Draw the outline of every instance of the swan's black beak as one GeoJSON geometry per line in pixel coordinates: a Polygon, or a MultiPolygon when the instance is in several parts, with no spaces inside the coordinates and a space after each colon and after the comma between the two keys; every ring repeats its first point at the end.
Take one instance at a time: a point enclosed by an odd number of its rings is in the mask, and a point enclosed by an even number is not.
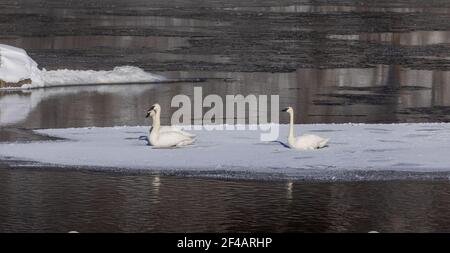
{"type": "Polygon", "coordinates": [[[148,111],[145,117],[146,118],[148,118],[149,117],[151,112],[154,108],[154,106],[152,106],[148,111]]]}
{"type": "Polygon", "coordinates": [[[288,112],[286,111],[290,108],[284,108],[284,109],[280,111],[284,112],[288,112]]]}

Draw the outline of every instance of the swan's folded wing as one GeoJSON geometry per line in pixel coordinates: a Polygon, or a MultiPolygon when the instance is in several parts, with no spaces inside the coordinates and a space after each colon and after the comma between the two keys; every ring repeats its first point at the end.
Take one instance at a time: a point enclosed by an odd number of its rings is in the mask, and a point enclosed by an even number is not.
{"type": "Polygon", "coordinates": [[[184,143],[191,143],[193,142],[193,138],[185,136],[180,133],[176,131],[168,131],[164,132],[160,132],[160,135],[158,139],[158,146],[164,147],[168,147],[182,145],[187,145],[184,143]]]}
{"type": "Polygon", "coordinates": [[[196,135],[182,130],[175,126],[161,126],[160,129],[160,133],[165,132],[177,132],[188,137],[192,137],[190,138],[196,137],[196,135]]]}
{"type": "Polygon", "coordinates": [[[316,135],[302,135],[296,139],[296,145],[298,148],[305,149],[312,149],[321,148],[325,146],[328,141],[328,140],[316,135]]]}

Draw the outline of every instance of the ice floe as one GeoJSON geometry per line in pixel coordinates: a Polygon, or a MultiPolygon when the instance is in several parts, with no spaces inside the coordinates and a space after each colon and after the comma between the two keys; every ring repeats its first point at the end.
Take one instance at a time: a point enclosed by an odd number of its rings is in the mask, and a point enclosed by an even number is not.
{"type": "Polygon", "coordinates": [[[57,86],[80,85],[102,84],[113,83],[128,83],[151,82],[165,81],[164,77],[147,72],[138,67],[130,66],[122,66],[116,67],[112,70],[95,71],[93,70],[73,70],[65,69],[53,70],[39,69],[37,63],[22,49],[2,44],[0,44],[0,79],[8,83],[17,83],[24,80],[30,79],[32,84],[23,84],[20,88],[25,89],[47,87],[57,86]]]}
{"type": "Polygon", "coordinates": [[[33,84],[38,85],[42,85],[43,81],[41,78],[41,72],[38,68],[38,64],[32,59],[28,55],[23,49],[18,48],[2,44],[0,44],[0,80],[11,83],[17,83],[24,80],[28,79],[32,80],[33,84]]]}
{"type": "Polygon", "coordinates": [[[70,166],[82,166],[111,167],[125,169],[145,169],[159,171],[221,171],[255,173],[280,173],[289,177],[309,171],[336,171],[340,170],[363,171],[400,171],[427,172],[450,171],[450,123],[412,123],[410,124],[327,124],[295,125],[297,133],[319,133],[330,140],[328,147],[318,150],[304,151],[292,150],[282,145],[286,138],[288,129],[287,125],[280,125],[280,142],[260,142],[260,132],[251,130],[237,131],[209,131],[203,130],[191,131],[197,135],[198,140],[194,146],[174,149],[157,149],[146,145],[146,141],[139,137],[147,134],[149,127],[138,126],[134,127],[82,128],[37,130],[38,133],[63,138],[68,140],[19,143],[0,143],[0,157],[11,157],[15,159],[70,166]]]}

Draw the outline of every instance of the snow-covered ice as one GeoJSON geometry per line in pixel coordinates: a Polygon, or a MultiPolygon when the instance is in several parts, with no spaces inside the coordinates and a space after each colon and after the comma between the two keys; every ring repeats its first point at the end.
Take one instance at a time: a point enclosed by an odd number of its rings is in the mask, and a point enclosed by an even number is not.
{"type": "Polygon", "coordinates": [[[2,44],[0,44],[0,80],[7,82],[16,83],[23,80],[31,79],[34,84],[38,85],[42,85],[43,83],[38,65],[34,60],[29,57],[25,50],[18,48],[2,44]]]}
{"type": "Polygon", "coordinates": [[[80,70],[74,70],[64,69],[48,71],[44,69],[40,72],[43,82],[39,84],[32,83],[23,85],[22,88],[31,88],[55,86],[74,85],[104,84],[121,83],[155,82],[165,80],[164,77],[146,72],[140,68],[132,66],[119,66],[121,67],[116,67],[112,70],[108,71],[80,70]]]}
{"type": "MultiPolygon", "coordinates": [[[[0,157],[11,157],[15,159],[70,166],[83,166],[110,167],[124,169],[146,169],[158,171],[219,171],[257,173],[280,173],[284,175],[291,176],[308,171],[336,171],[340,170],[365,171],[396,171],[429,172],[450,171],[450,123],[415,123],[413,124],[324,124],[296,125],[297,134],[304,133],[313,133],[330,139],[329,146],[323,149],[310,151],[291,150],[276,142],[263,142],[259,140],[260,132],[248,130],[242,131],[209,131],[203,130],[193,131],[198,137],[195,146],[173,149],[158,149],[147,146],[145,141],[139,140],[140,136],[146,135],[149,127],[138,126],[134,127],[82,128],[36,130],[37,133],[63,138],[68,140],[21,143],[0,143],[0,157]]],[[[280,125],[280,141],[285,142],[288,129],[287,125],[280,125]]]]}
{"type": "Polygon", "coordinates": [[[13,83],[28,79],[32,80],[32,84],[24,84],[19,88],[26,89],[44,87],[72,85],[88,85],[95,84],[118,83],[156,82],[165,80],[164,77],[146,72],[138,67],[130,66],[122,66],[116,67],[112,70],[99,71],[89,70],[71,70],[67,69],[51,70],[39,69],[37,63],[22,49],[2,44],[0,44],[0,80],[13,83]]]}

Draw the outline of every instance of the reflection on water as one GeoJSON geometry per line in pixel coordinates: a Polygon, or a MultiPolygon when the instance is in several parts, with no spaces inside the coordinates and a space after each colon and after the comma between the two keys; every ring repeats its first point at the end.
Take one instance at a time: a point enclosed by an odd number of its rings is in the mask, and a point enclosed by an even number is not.
{"type": "Polygon", "coordinates": [[[296,107],[302,108],[303,114],[310,115],[309,121],[334,122],[329,120],[331,115],[347,117],[347,120],[343,119],[337,120],[337,122],[353,121],[362,122],[371,122],[375,123],[421,121],[416,119],[411,115],[397,114],[403,109],[421,107],[444,106],[450,106],[450,93],[446,84],[450,83],[450,72],[432,71],[404,69],[399,66],[387,66],[381,65],[371,69],[337,69],[315,70],[297,70],[298,83],[308,83],[307,88],[298,90],[298,99],[296,107]]]}
{"type": "Polygon", "coordinates": [[[274,6],[258,6],[236,7],[232,7],[224,8],[225,10],[242,11],[265,12],[271,12],[294,13],[332,13],[355,12],[384,12],[407,13],[423,12],[440,13],[450,13],[450,9],[448,8],[422,7],[423,8],[393,7],[379,7],[367,5],[362,4],[358,6],[352,5],[308,5],[303,5],[274,6]]]}
{"type": "MultiPolygon", "coordinates": [[[[193,86],[203,86],[203,97],[212,94],[218,94],[225,102],[225,96],[239,94],[269,95],[276,94],[280,95],[280,107],[293,106],[296,110],[296,123],[364,122],[377,123],[436,121],[436,118],[424,119],[413,113],[404,114],[404,110],[416,108],[450,107],[450,71],[415,70],[394,66],[380,65],[374,68],[358,69],[300,69],[292,73],[171,72],[158,73],[170,78],[181,78],[208,77],[205,83],[183,83],[140,85],[108,85],[88,87],[73,87],[17,92],[0,92],[0,123],[4,125],[32,128],[47,128],[128,125],[142,125],[149,124],[143,117],[143,112],[152,104],[158,102],[164,109],[161,122],[168,125],[172,113],[178,108],[171,108],[171,100],[175,95],[184,94],[193,99],[193,86]]],[[[434,115],[441,120],[447,117],[445,110],[439,115],[434,115]]],[[[287,115],[281,114],[281,122],[287,122],[287,115]]]]}
{"type": "MultiPolygon", "coordinates": [[[[380,65],[374,68],[355,69],[299,69],[294,73],[214,73],[211,77],[229,78],[237,81],[225,86],[216,88],[217,94],[280,94],[280,107],[291,105],[296,109],[296,123],[360,122],[383,123],[422,121],[413,115],[397,114],[402,110],[408,108],[417,108],[439,106],[450,106],[450,90],[447,86],[450,81],[450,71],[442,71],[416,70],[403,68],[399,66],[380,65]]],[[[191,72],[166,73],[167,76],[175,78],[188,78],[203,73],[191,72]]],[[[287,122],[287,115],[281,115],[282,122],[287,122]]]]}
{"type": "Polygon", "coordinates": [[[155,175],[152,180],[153,192],[155,196],[154,201],[156,203],[160,202],[159,201],[159,193],[161,185],[161,179],[159,175],[155,175]]]}
{"type": "MultiPolygon", "coordinates": [[[[447,18],[450,8],[401,1],[354,5],[340,1],[339,6],[316,3],[292,5],[292,1],[217,1],[149,1],[138,0],[126,1],[47,1],[19,0],[0,3],[0,42],[27,49],[42,67],[55,68],[107,69],[119,65],[136,65],[154,73],[156,68],[169,78],[209,78],[203,83],[184,82],[167,84],[77,87],[11,92],[0,91],[0,141],[38,140],[44,138],[31,135],[28,129],[151,124],[143,117],[150,105],[157,102],[163,107],[162,124],[168,124],[175,108],[170,108],[172,96],[185,94],[192,98],[194,85],[203,87],[203,96],[216,93],[223,98],[227,95],[280,95],[280,107],[294,106],[296,123],[366,122],[371,123],[450,121],[450,71],[420,69],[448,69],[448,51],[445,44],[450,42],[447,18]],[[419,62],[412,70],[399,60],[419,62]],[[262,70],[267,72],[244,72],[262,70]]],[[[0,232],[65,232],[75,230],[81,232],[268,232],[367,232],[373,230],[384,232],[450,232],[450,182],[385,182],[319,183],[239,181],[172,177],[159,175],[61,170],[45,168],[10,168],[10,163],[0,161],[0,232]]],[[[287,115],[281,114],[281,123],[287,123],[287,115]]]]}
{"type": "Polygon", "coordinates": [[[98,3],[66,0],[48,2],[45,6],[26,0],[20,0],[11,5],[4,4],[0,11],[6,17],[0,23],[0,43],[6,43],[27,49],[40,65],[47,68],[109,69],[119,65],[136,65],[148,71],[172,71],[187,70],[288,72],[300,68],[324,68],[373,66],[377,64],[403,64],[409,67],[435,69],[448,69],[448,51],[442,44],[449,42],[448,23],[449,5],[444,3],[439,9],[436,3],[428,5],[418,2],[397,1],[378,3],[367,1],[359,4],[349,1],[328,3],[320,1],[293,5],[291,1],[236,1],[224,3],[220,1],[189,3],[185,1],[163,3],[159,1],[126,1],[110,0],[98,3]],[[418,50],[408,45],[435,45],[418,50]],[[392,42],[400,47],[390,48],[386,43],[392,42]],[[359,44],[347,39],[359,39],[359,44]],[[415,59],[430,56],[438,58],[415,59]]]}
{"type": "Polygon", "coordinates": [[[169,177],[157,175],[139,174],[133,175],[119,173],[21,169],[0,169],[0,232],[65,232],[73,230],[81,232],[260,232],[365,232],[373,230],[381,232],[449,232],[450,216],[447,211],[450,207],[450,182],[412,182],[404,181],[337,183],[315,183],[240,181],[169,177]]]}
{"type": "MultiPolygon", "coordinates": [[[[73,56],[77,52],[85,57],[79,57],[84,65],[68,66],[67,68],[85,69],[92,66],[96,69],[109,69],[97,64],[96,57],[114,57],[115,51],[112,55],[110,50],[122,50],[125,52],[119,58],[122,60],[128,60],[127,64],[134,64],[135,59],[147,59],[151,62],[157,59],[160,61],[174,62],[179,61],[190,61],[220,63],[227,63],[230,61],[229,57],[221,55],[172,54],[172,50],[180,49],[189,45],[188,39],[183,37],[167,36],[120,36],[98,35],[86,36],[88,35],[81,35],[77,36],[61,36],[39,37],[17,37],[0,39],[0,43],[27,49],[33,51],[43,51],[42,55],[37,55],[38,59],[44,56],[44,61],[39,63],[39,68],[47,68],[45,57],[49,57],[53,62],[55,57],[47,52],[51,49],[54,53],[73,56]]],[[[55,61],[49,66],[53,69],[60,69],[60,65],[55,66],[55,61]]]]}
{"type": "MultiPolygon", "coordinates": [[[[69,118],[73,117],[77,118],[85,116],[83,126],[96,125],[91,113],[100,118],[102,113],[107,110],[100,109],[108,105],[110,113],[115,112],[109,118],[116,116],[128,119],[126,113],[130,111],[121,106],[127,104],[128,99],[136,97],[144,91],[148,91],[154,88],[156,84],[149,84],[142,87],[139,85],[112,85],[96,86],[55,88],[19,91],[10,91],[0,92],[0,122],[1,126],[10,126],[16,124],[21,125],[22,121],[29,119],[34,121],[35,127],[43,127],[42,123],[49,120],[55,122],[63,122],[66,118],[62,115],[70,114],[69,118]],[[119,104],[114,105],[108,103],[108,97],[114,96],[114,94],[121,94],[119,98],[114,101],[119,104]],[[40,104],[51,101],[54,101],[50,107],[40,104]],[[70,108],[65,107],[61,108],[59,106],[60,102],[70,106],[70,108]],[[102,97],[101,101],[95,102],[95,95],[102,97]],[[58,118],[47,117],[50,114],[58,118]],[[125,103],[120,102],[125,99],[125,103]],[[41,110],[36,111],[36,107],[41,110]],[[76,98],[80,95],[80,99],[76,98]],[[123,109],[116,109],[118,107],[123,109]],[[32,111],[34,115],[31,115],[32,111]]],[[[71,120],[63,125],[49,123],[56,127],[69,127],[72,121],[71,120]]]]}
{"type": "Polygon", "coordinates": [[[105,26],[109,27],[113,26],[124,26],[137,27],[144,26],[173,31],[191,32],[200,31],[203,29],[211,29],[212,27],[228,25],[230,23],[222,22],[214,22],[200,19],[178,18],[159,16],[129,16],[101,15],[89,20],[89,23],[93,23],[98,26],[105,26]]]}
{"type": "Polygon", "coordinates": [[[51,49],[55,50],[70,49],[86,49],[100,47],[129,48],[133,48],[137,49],[142,48],[149,48],[161,50],[167,50],[176,49],[188,45],[187,40],[188,39],[176,37],[167,37],[149,36],[145,37],[139,36],[99,36],[101,35],[89,36],[82,35],[78,36],[66,36],[44,37],[29,37],[7,38],[1,39],[2,43],[22,48],[31,49],[51,49]]]}
{"type": "Polygon", "coordinates": [[[417,46],[450,43],[450,31],[411,31],[413,32],[397,33],[388,32],[386,33],[365,33],[349,35],[329,35],[328,37],[332,39],[351,40],[368,41],[390,43],[397,45],[417,46]]]}
{"type": "MultiPolygon", "coordinates": [[[[226,22],[212,21],[198,19],[157,16],[127,15],[95,15],[85,13],[81,10],[65,9],[57,9],[46,11],[31,8],[23,11],[29,13],[28,19],[33,19],[36,14],[43,16],[37,20],[26,22],[39,24],[37,28],[17,27],[8,32],[0,30],[0,43],[14,46],[26,49],[33,58],[37,61],[41,68],[54,69],[62,68],[75,69],[89,69],[102,70],[121,65],[135,65],[153,72],[154,65],[165,65],[163,69],[167,69],[169,63],[176,68],[185,62],[200,62],[223,63],[228,62],[228,57],[220,55],[186,54],[174,51],[190,47],[189,38],[199,32],[214,32],[215,28],[230,25],[226,22]],[[41,27],[50,27],[48,31],[41,27]],[[18,31],[26,34],[14,34],[18,31]]],[[[19,24],[15,23],[10,25],[0,22],[0,29],[2,24],[13,28],[19,24]]]]}
{"type": "Polygon", "coordinates": [[[298,13],[313,13],[318,12],[322,13],[345,12],[355,11],[359,7],[351,6],[337,6],[315,5],[290,5],[288,6],[262,6],[240,7],[234,7],[224,8],[225,10],[242,11],[268,12],[277,12],[298,13]]]}
{"type": "Polygon", "coordinates": [[[289,201],[293,199],[293,189],[294,183],[290,181],[289,180],[286,184],[286,199],[289,201]]]}

